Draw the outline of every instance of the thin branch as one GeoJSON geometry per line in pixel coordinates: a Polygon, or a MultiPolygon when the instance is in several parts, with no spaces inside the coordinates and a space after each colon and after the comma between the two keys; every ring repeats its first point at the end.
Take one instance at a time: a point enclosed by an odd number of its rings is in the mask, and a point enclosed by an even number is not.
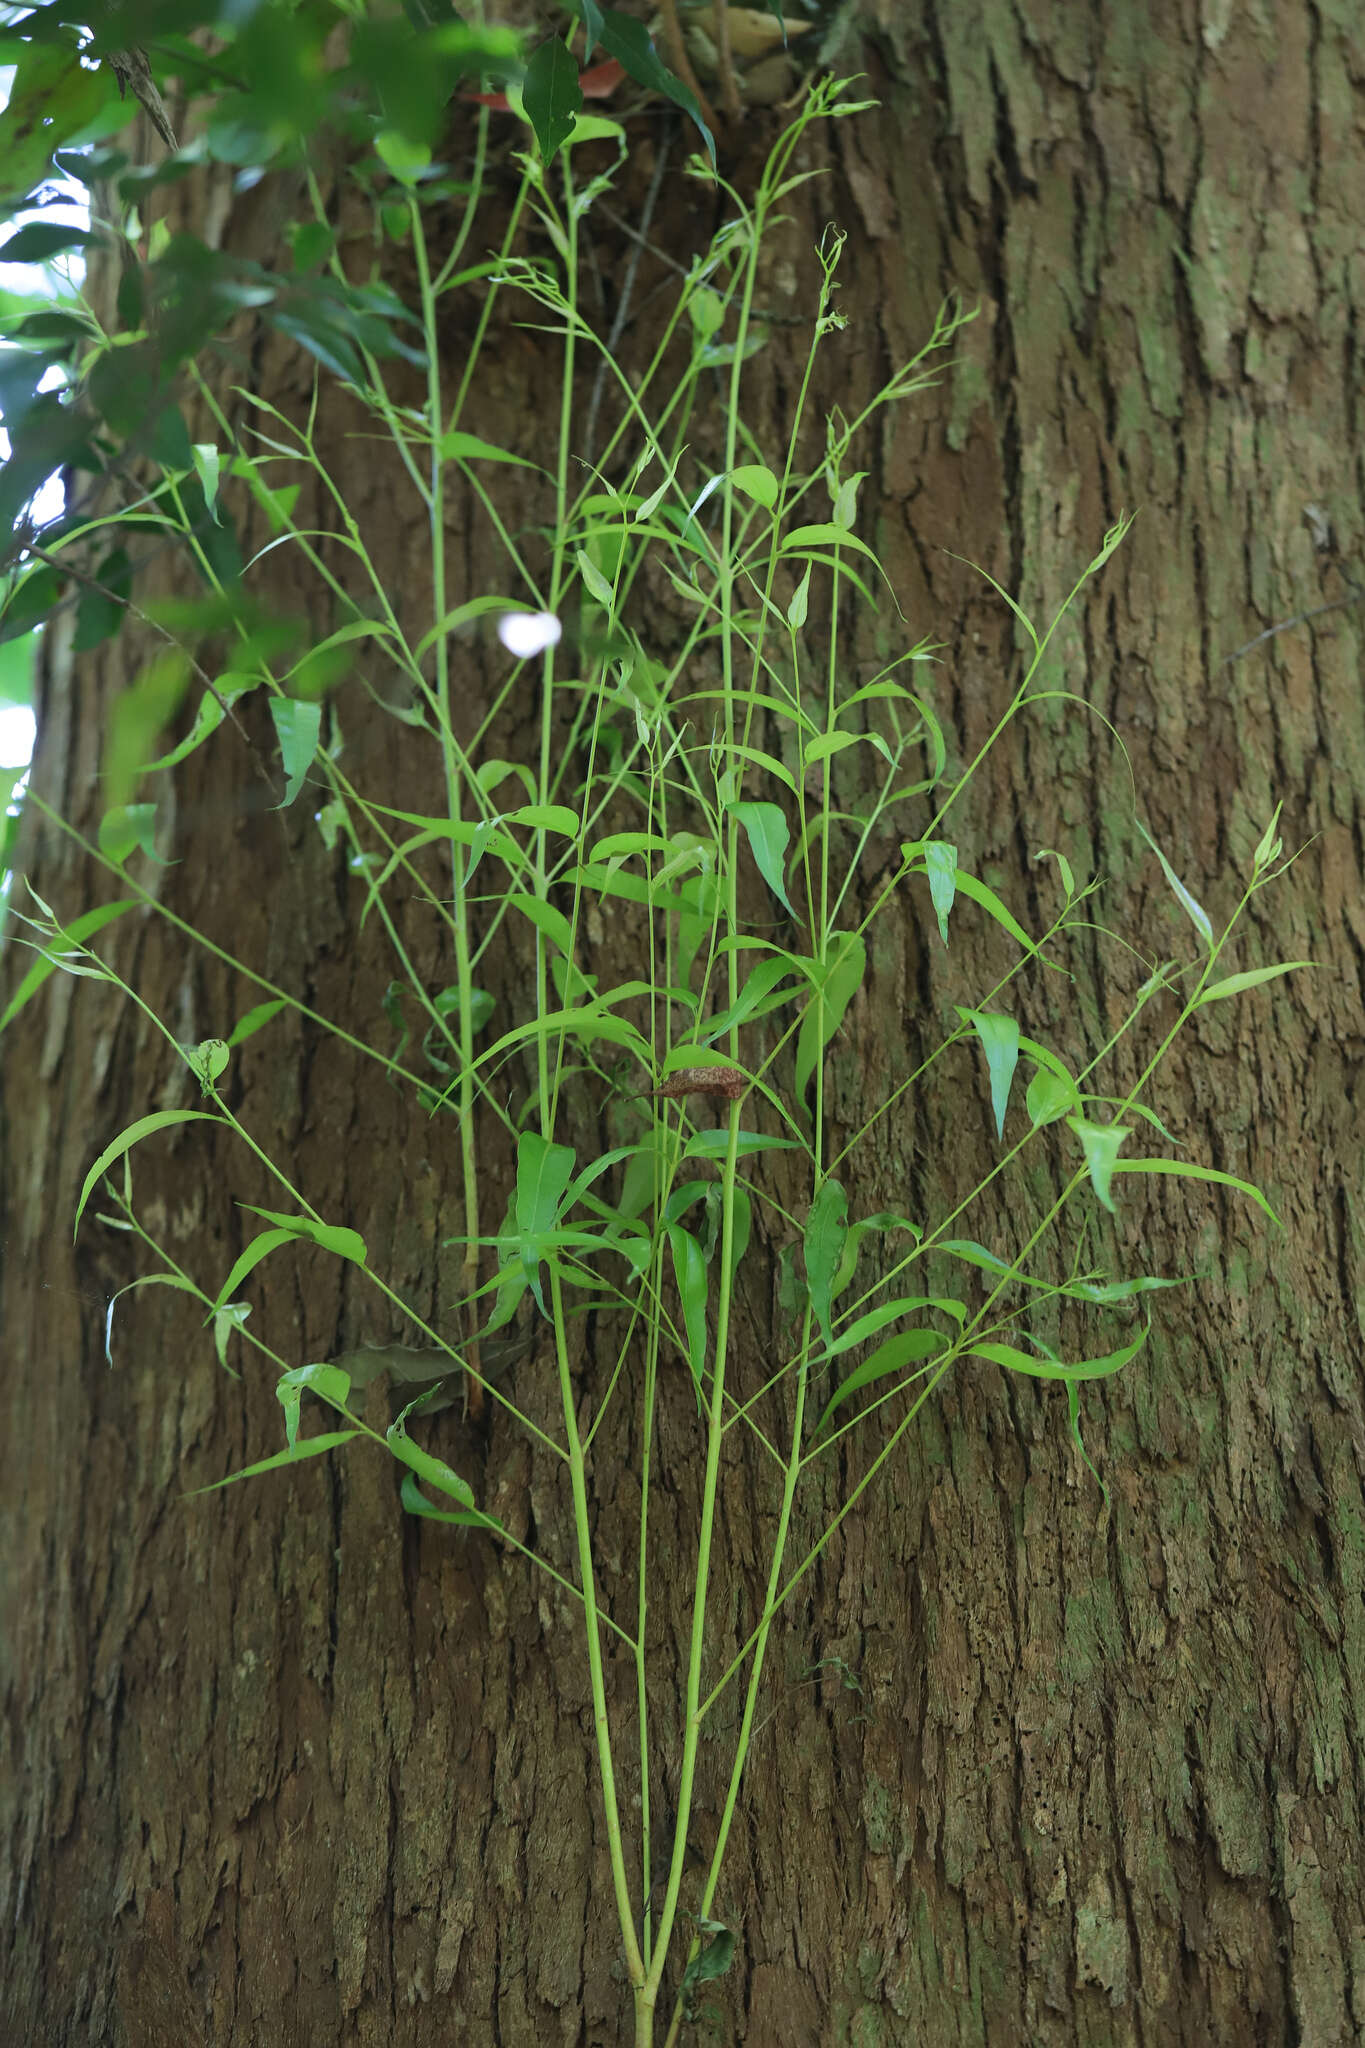
{"type": "Polygon", "coordinates": [[[664,129],[656,154],[656,162],[641,214],[639,230],[628,230],[633,243],[616,311],[608,337],[605,354],[598,364],[588,410],[584,436],[583,459],[590,464],[593,456],[596,427],[610,359],[614,357],[627,322],[642,253],[649,246],[647,236],[664,177],[673,132],[671,124],[664,129]]]}
{"type": "Polygon", "coordinates": [[[1320,604],[1282,621],[1265,630],[1226,657],[1223,666],[1231,665],[1277,635],[1330,612],[1351,607],[1365,599],[1365,590],[1351,585],[1347,596],[1320,604]]]}
{"type": "Polygon", "coordinates": [[[676,0],[660,0],[660,20],[663,38],[672,70],[687,85],[694,95],[703,121],[714,131],[719,125],[714,112],[699,82],[689,57],[678,18],[676,0]]]}

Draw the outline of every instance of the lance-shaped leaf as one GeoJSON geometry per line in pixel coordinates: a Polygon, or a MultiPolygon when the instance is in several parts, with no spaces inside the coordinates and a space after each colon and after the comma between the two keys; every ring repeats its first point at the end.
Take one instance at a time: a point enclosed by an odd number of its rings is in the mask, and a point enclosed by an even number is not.
{"type": "Polygon", "coordinates": [[[838,1029],[851,1002],[863,980],[866,964],[866,949],[862,937],[856,933],[832,934],[824,964],[811,962],[812,977],[820,991],[821,1001],[808,1007],[798,1035],[796,1061],[796,1091],[799,1100],[803,1100],[818,1059],[838,1029]]]}
{"type": "Polygon", "coordinates": [[[1120,1148],[1131,1134],[1131,1127],[1116,1124],[1100,1125],[1080,1116],[1067,1117],[1068,1126],[1080,1139],[1091,1183],[1098,1198],[1111,1212],[1115,1212],[1115,1204],[1110,1191],[1110,1182],[1120,1148]]]}
{"type": "Polygon", "coordinates": [[[1294,971],[1314,965],[1310,961],[1293,961],[1249,970],[1224,978],[1206,987],[1194,1007],[1201,1007],[1210,1003],[1232,997],[1294,971]]]}
{"type": "Polygon", "coordinates": [[[577,63],[562,40],[554,36],[539,45],[529,61],[523,87],[523,106],[537,139],[544,165],[548,167],[573,130],[574,123],[583,106],[577,63]]]}
{"type": "Polygon", "coordinates": [[[1113,1172],[1161,1175],[1193,1179],[1229,1187],[1245,1195],[1257,1204],[1272,1221],[1283,1228],[1283,1222],[1263,1194],[1255,1185],[1219,1170],[1189,1162],[1155,1158],[1116,1161],[1113,1172]]]}
{"type": "Polygon", "coordinates": [[[427,1397],[419,1396],[417,1402],[408,1405],[386,1431],[386,1439],[393,1453],[421,1479],[456,1501],[462,1508],[473,1509],[475,1505],[473,1492],[467,1482],[442,1460],[413,1442],[406,1430],[407,1415],[427,1397]]]}
{"type": "Polygon", "coordinates": [[[912,1363],[924,1371],[926,1363],[938,1358],[947,1348],[949,1340],[940,1332],[921,1328],[897,1333],[884,1341],[836,1390],[819,1418],[815,1432],[817,1436],[823,1432],[836,1409],[852,1395],[879,1379],[903,1372],[912,1363]]]}
{"type": "Polygon", "coordinates": [[[361,1434],[357,1429],[346,1429],[299,1440],[294,1447],[256,1462],[206,1486],[192,1490],[186,1497],[191,1498],[273,1470],[279,1469],[325,1453],[361,1434]]]}
{"type": "Polygon", "coordinates": [[[87,939],[130,909],[137,907],[137,899],[120,899],[74,918],[67,926],[58,928],[23,977],[0,1018],[0,1032],[6,1027],[60,964],[60,957],[63,952],[82,946],[87,939]]]}
{"type": "Polygon", "coordinates": [[[931,900],[945,948],[948,943],[948,920],[958,889],[957,847],[949,842],[926,841],[902,848],[903,853],[916,855],[922,859],[929,884],[931,900]]]}
{"type": "Polygon", "coordinates": [[[983,1341],[971,1344],[971,1354],[998,1364],[1009,1370],[1029,1377],[1060,1381],[1083,1381],[1112,1375],[1132,1360],[1144,1346],[1151,1327],[1147,1324],[1133,1342],[1110,1354],[1068,1363],[1049,1357],[1040,1357],[1003,1342],[983,1341]]]}
{"type": "Polygon", "coordinates": [[[732,814],[743,828],[756,863],[768,886],[791,915],[795,913],[785,887],[784,866],[790,831],[785,815],[777,804],[765,802],[737,802],[731,806],[732,814]]]}
{"type": "Polygon", "coordinates": [[[1016,1020],[1004,1015],[955,1006],[960,1017],[974,1028],[985,1052],[990,1080],[992,1104],[998,1136],[1003,1137],[1003,1127],[1011,1082],[1018,1062],[1020,1047],[1020,1029],[1016,1020]]]}
{"type": "Polygon", "coordinates": [[[276,1394],[284,1410],[287,1441],[290,1451],[295,1450],[302,1392],[311,1391],[329,1405],[344,1410],[351,1388],[350,1375],[336,1364],[312,1363],[283,1373],[276,1385],[276,1394]]]}
{"type": "Polygon", "coordinates": [[[137,1120],[126,1128],[101,1153],[85,1178],[76,1208],[73,1229],[74,1240],[83,1211],[96,1184],[112,1163],[124,1155],[141,1139],[163,1129],[194,1121],[225,1122],[223,1118],[208,1112],[181,1110],[165,1110],[156,1112],[137,1120]]]}
{"type": "Polygon", "coordinates": [[[1206,912],[1177,876],[1163,851],[1140,821],[1136,821],[1139,833],[1157,857],[1169,885],[1199,933],[1206,947],[1212,951],[1214,942],[1211,923],[1206,912]]]}
{"type": "Polygon", "coordinates": [[[804,1254],[807,1280],[813,1309],[826,1344],[831,1342],[832,1297],[835,1278],[841,1263],[848,1234],[848,1206],[846,1193],[838,1181],[830,1179],[825,1181],[812,1202],[804,1235],[804,1254]]]}
{"type": "Polygon", "coordinates": [[[683,1314],[689,1367],[694,1381],[699,1409],[702,1404],[702,1391],[706,1354],[706,1262],[700,1245],[692,1234],[680,1225],[674,1224],[668,1227],[668,1237],[683,1314]]]}
{"type": "Polygon", "coordinates": [[[286,808],[292,805],[298,795],[317,748],[321,723],[321,704],[297,699],[273,697],[269,707],[279,742],[286,779],[285,793],[278,808],[286,808]]]}
{"type": "Polygon", "coordinates": [[[521,1268],[543,1314],[547,1314],[540,1279],[540,1265],[574,1171],[576,1157],[571,1147],[554,1144],[535,1131],[524,1131],[519,1138],[515,1214],[521,1268]]]}

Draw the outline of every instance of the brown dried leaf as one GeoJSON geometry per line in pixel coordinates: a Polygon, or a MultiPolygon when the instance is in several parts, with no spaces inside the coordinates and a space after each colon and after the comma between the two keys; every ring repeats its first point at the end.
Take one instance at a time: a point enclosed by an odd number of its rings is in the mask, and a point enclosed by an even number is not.
{"type": "Polygon", "coordinates": [[[726,1101],[736,1101],[744,1092],[748,1085],[747,1077],[742,1071],[732,1067],[701,1067],[680,1069],[669,1075],[662,1084],[653,1091],[656,1097],[679,1099],[694,1093],[726,1101]]]}

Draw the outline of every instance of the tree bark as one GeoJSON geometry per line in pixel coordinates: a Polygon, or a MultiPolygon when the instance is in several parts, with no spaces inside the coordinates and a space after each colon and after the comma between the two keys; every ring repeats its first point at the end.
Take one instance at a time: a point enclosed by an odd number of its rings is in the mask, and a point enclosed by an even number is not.
{"type": "MultiPolygon", "coordinates": [[[[880,110],[818,132],[763,284],[773,337],[752,368],[746,421],[769,454],[780,448],[815,290],[809,252],[829,216],[850,230],[818,402],[853,412],[923,340],[945,290],[982,309],[941,387],[882,420],[860,504],[913,636],[942,641],[935,702],[961,761],[972,759],[1021,672],[1013,621],[972,561],[1048,621],[1122,509],[1136,526],[1055,645],[1054,681],[1103,715],[1056,703],[1013,726],[953,822],[962,858],[1038,929],[1055,906],[1045,846],[1110,877],[1097,914],[1149,954],[1189,957],[1191,931],[1135,830],[1121,734],[1143,819],[1217,924],[1277,800],[1298,865],[1252,907],[1234,966],[1312,956],[1317,969],[1210,1008],[1159,1078],[1153,1102],[1187,1156],[1264,1186],[1286,1229],[1212,1187],[1130,1181],[1116,1227],[1126,1269],[1199,1278],[1160,1303],[1147,1351],[1083,1402],[1109,1505],[1078,1460],[1059,1393],[960,1367],[783,1618],[717,1911],[740,1935],[735,1969],[707,1989],[696,2038],[766,2044],[1340,2044],[1365,2037],[1365,1872],[1357,1852],[1365,1747],[1365,1428],[1360,1387],[1362,950],[1361,452],[1365,75],[1351,10],[1058,4],[1045,14],[872,0],[854,64],[873,68],[880,110]]],[[[485,1539],[403,1518],[392,1464],[364,1448],[190,1502],[182,1494],[280,1446],[272,1375],[224,1376],[187,1300],[152,1288],[120,1302],[104,1363],[105,1302],[147,1265],[129,1239],[69,1217],[93,1157],[135,1115],[193,1102],[162,1040],[105,989],[56,977],[6,1040],[3,1063],[5,1732],[0,1937],[6,2039],[119,2047],[608,2043],[629,2038],[576,1608],[485,1539]]],[[[438,1328],[459,1287],[458,1134],[295,1019],[247,1042],[233,1067],[231,1103],[327,1218],[363,1232],[374,1263],[438,1328]]],[[[253,760],[224,733],[189,765],[159,896],[219,944],[366,1041],[382,1042],[386,951],[301,804],[273,815],[253,760]]],[[[832,1123],[845,1139],[1008,957],[959,907],[949,952],[910,893],[873,928],[870,978],[832,1051],[832,1123]]],[[[964,1054],[942,1087],[903,1104],[849,1171],[850,1209],[938,1216],[995,1158],[988,1105],[964,1054]]],[[[184,1263],[214,1286],[250,1231],[236,1201],[283,1205],[257,1166],[189,1128],[134,1155],[138,1201],[184,1263]]],[[[675,1738],[701,1460],[687,1384],[665,1400],[656,1452],[655,1726],[675,1738]]],[[[574,1554],[563,1475],[497,1416],[477,1427],[453,1409],[431,1435],[488,1508],[563,1564],[574,1554]]],[[[73,662],[58,629],[49,648],[34,787],[91,831],[102,718],[134,654],[73,662]]],[[[253,1321],[297,1364],[409,1334],[380,1324],[339,1263],[307,1249],[259,1269],[253,1321]]],[[[112,926],[105,954],[189,1040],[226,1032],[256,994],[152,911],[112,926]]],[[[418,510],[332,388],[318,438],[410,621],[428,602],[418,510]]],[[[1099,944],[1027,984],[1023,1028],[1064,1051],[1103,1040],[1147,972],[1099,944]]],[[[715,1606],[733,1648],[752,1626],[777,1493],[746,1450],[724,1470],[715,1606]]],[[[434,767],[354,688],[340,699],[352,776],[418,811],[441,803],[434,767]]],[[[534,455],[551,341],[507,324],[477,430],[534,455]]],[[[617,1420],[598,1448],[595,1541],[628,1599],[640,1447],[617,1420]]],[[[775,1339],[777,1241],[755,1234],[739,1326],[737,1384],[758,1385],[775,1339]]],[[[66,917],[91,901],[90,866],[53,833],[28,831],[22,864],[66,917]]],[[[1065,1170],[1052,1161],[963,1226],[1000,1250],[1020,1241],[1065,1170]]],[[[801,1501],[798,1557],[885,1440],[876,1421],[801,1501]]],[[[712,224],[700,186],[666,178],[651,239],[684,262],[712,224]]],[[[449,539],[461,597],[498,584],[475,507],[455,507],[449,539]]],[[[254,388],[296,414],[311,379],[282,344],[253,340],[254,388]]],[[[703,1746],[698,1848],[710,1851],[738,1704],[703,1746]]],[[[269,261],[272,202],[252,193],[228,217],[230,245],[269,261]]],[[[743,190],[775,130],[766,115],[729,138],[726,176],[743,190]]],[[[433,925],[409,907],[402,926],[431,988],[451,979],[433,925]]],[[[498,966],[500,1015],[526,1014],[530,970],[510,953],[498,966]]],[[[553,1400],[549,1362],[534,1350],[513,1369],[522,1403],[553,1400]]],[[[850,642],[863,681],[890,655],[887,615],[850,642]]],[[[644,120],[622,205],[646,188],[660,124],[644,120]]],[[[634,1784],[628,1671],[612,1666],[627,1786],[634,1784]]],[[[603,276],[620,275],[628,245],[590,215],[603,276]]],[[[500,1214],[511,1156],[486,1132],[490,1206],[500,1214]]],[[[588,1092],[574,1113],[598,1150],[610,1112],[588,1092]]],[[[471,663],[461,715],[472,727],[488,677],[471,663]]],[[[273,561],[273,598],[317,603],[273,561]]],[[[673,1791],[669,1742],[652,1779],[656,1812],[673,1791]]],[[[1112,1071],[1118,1093],[1143,1060],[1124,1040],[1112,1071]]],[[[337,219],[360,234],[359,204],[338,186],[337,219]]],[[[640,295],[667,274],[647,252],[640,295]]]]}

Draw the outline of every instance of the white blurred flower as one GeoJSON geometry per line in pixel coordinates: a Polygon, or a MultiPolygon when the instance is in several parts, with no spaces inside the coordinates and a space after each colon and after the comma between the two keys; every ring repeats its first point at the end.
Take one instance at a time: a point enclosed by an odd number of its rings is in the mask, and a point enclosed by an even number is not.
{"type": "Polygon", "coordinates": [[[498,636],[505,648],[518,659],[528,659],[559,643],[562,636],[562,625],[552,612],[514,613],[500,615],[497,628],[498,636]]]}

